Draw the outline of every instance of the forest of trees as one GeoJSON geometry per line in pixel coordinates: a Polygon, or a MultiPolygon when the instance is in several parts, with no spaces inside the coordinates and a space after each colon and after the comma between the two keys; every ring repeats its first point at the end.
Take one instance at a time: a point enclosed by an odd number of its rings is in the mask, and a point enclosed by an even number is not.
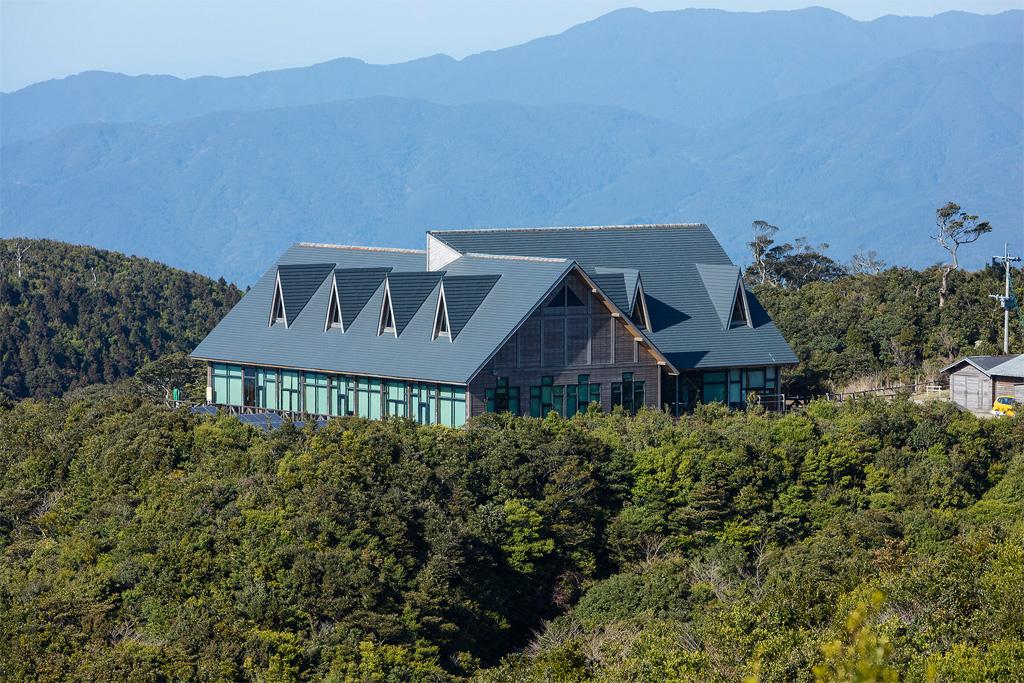
{"type": "MultiPolygon", "coordinates": [[[[875,385],[938,378],[940,369],[962,355],[1002,354],[1002,310],[989,295],[1003,290],[1003,272],[1001,267],[955,272],[949,277],[953,287],[944,306],[939,309],[937,295],[942,269],[938,266],[921,271],[905,268],[888,268],[876,274],[844,275],[833,280],[809,282],[798,288],[758,285],[753,289],[801,361],[798,367],[784,373],[789,394],[819,394],[858,381],[875,385]]],[[[1024,353],[1024,317],[1017,313],[1011,318],[1011,353],[1024,353]]],[[[1018,300],[1024,300],[1024,269],[1013,271],[1018,300]]]]}
{"type": "MultiPolygon", "coordinates": [[[[1002,353],[1003,312],[991,295],[1003,293],[1005,274],[1002,265],[989,265],[973,272],[959,266],[959,250],[992,230],[990,225],[951,202],[937,210],[933,238],[950,260],[923,270],[887,266],[874,251],[860,251],[845,265],[827,255],[828,244],[814,245],[799,237],[790,242],[778,242],[779,228],[764,221],[754,221],[749,263],[743,276],[799,358],[799,366],[784,376],[784,390],[791,395],[813,396],[857,384],[861,388],[939,379],[939,370],[960,356],[1002,353]]],[[[1024,353],[1024,310],[1018,309],[1011,314],[1010,353],[1024,353]]],[[[1024,301],[1024,268],[1011,269],[1012,292],[1017,301],[1024,301]]]]}
{"type": "Polygon", "coordinates": [[[130,376],[144,363],[176,351],[190,351],[240,298],[243,293],[232,285],[141,258],[50,240],[0,239],[0,395],[12,398],[57,396],[71,388],[107,382],[130,376]]]}
{"type": "MultiPolygon", "coordinates": [[[[0,241],[0,388],[11,400],[0,400],[0,673],[11,680],[398,681],[979,681],[1024,679],[1024,417],[983,421],[944,402],[815,402],[800,412],[778,415],[705,406],[677,423],[657,412],[538,419],[486,415],[462,430],[343,417],[322,428],[263,430],[158,405],[169,380],[185,385],[195,380],[184,355],[242,294],[236,287],[136,258],[48,241],[0,241]]],[[[999,270],[949,270],[943,307],[937,302],[943,269],[887,268],[869,253],[844,266],[802,241],[777,247],[770,239],[746,276],[802,361],[789,375],[789,392],[814,393],[859,380],[893,381],[930,373],[957,354],[996,352],[1001,316],[987,295],[999,289],[999,270]]]]}
{"type": "MultiPolygon", "coordinates": [[[[939,369],[961,355],[999,353],[1001,340],[1001,311],[989,295],[1002,290],[1002,269],[990,266],[976,271],[951,271],[945,306],[937,305],[944,266],[919,271],[900,267],[887,268],[873,253],[860,254],[845,266],[826,256],[827,245],[810,245],[801,239],[777,245],[764,227],[751,244],[753,261],[746,271],[747,280],[800,359],[800,366],[784,373],[785,390],[788,395],[817,395],[856,383],[866,386],[935,378],[939,369]]],[[[175,352],[189,352],[243,294],[235,286],[136,257],[48,240],[0,240],[0,395],[11,398],[59,396],[70,388],[114,381],[132,375],[142,364],[175,352]]],[[[1024,352],[1024,316],[1017,312],[1012,321],[1011,352],[1024,352]]],[[[1012,276],[1018,300],[1024,300],[1024,269],[1017,268],[1012,276]]]]}
{"type": "Polygon", "coordinates": [[[343,417],[319,429],[259,431],[229,417],[209,418],[159,407],[123,384],[76,390],[59,400],[26,400],[0,407],[0,670],[10,680],[371,681],[659,681],[1020,680],[1024,675],[1024,417],[982,421],[945,403],[814,403],[800,414],[775,415],[705,406],[676,425],[660,413],[579,415],[569,420],[483,416],[463,430],[343,417]]]}

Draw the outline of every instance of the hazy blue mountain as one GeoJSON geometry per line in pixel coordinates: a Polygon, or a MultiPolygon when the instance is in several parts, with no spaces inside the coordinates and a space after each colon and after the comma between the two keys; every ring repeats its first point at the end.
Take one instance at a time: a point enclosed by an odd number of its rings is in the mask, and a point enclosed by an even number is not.
{"type": "Polygon", "coordinates": [[[922,266],[943,256],[928,238],[935,207],[954,199],[992,219],[998,231],[970,251],[978,263],[1007,238],[1019,243],[1022,233],[1022,113],[1024,66],[1019,46],[992,44],[945,52],[922,52],[888,63],[841,86],[780,101],[710,135],[620,109],[587,105],[528,106],[499,103],[443,105],[408,99],[376,98],[249,112],[222,112],[168,124],[94,124],[67,129],[43,139],[4,147],[0,181],[3,233],[55,237],[149,256],[173,264],[248,282],[286,245],[297,240],[422,246],[424,229],[443,227],[617,223],[696,220],[709,223],[734,255],[742,257],[751,219],[764,218],[786,227],[788,238],[801,234],[833,244],[836,255],[845,256],[859,247],[876,248],[892,261],[922,266]]]}
{"type": "MultiPolygon", "coordinates": [[[[617,109],[575,105],[540,108],[498,103],[439,105],[413,100],[378,98],[264,111],[216,113],[174,124],[95,124],[66,130],[42,140],[7,146],[0,181],[5,234],[62,235],[64,239],[149,255],[170,263],[248,281],[288,244],[300,240],[423,247],[426,227],[548,222],[574,200],[596,193],[634,166],[669,148],[684,149],[688,137],[676,126],[617,109]]],[[[624,206],[614,218],[626,218],[624,206]]]]}
{"type": "Polygon", "coordinates": [[[375,96],[411,97],[447,104],[497,100],[539,105],[578,103],[615,106],[695,128],[738,119],[779,100],[822,91],[845,82],[891,60],[925,49],[959,48],[981,43],[1020,42],[1024,33],[1024,12],[1016,11],[990,16],[951,12],[933,17],[886,17],[862,23],[830,10],[814,8],[787,12],[739,13],[697,9],[651,13],[637,9],[616,11],[557,35],[457,60],[441,55],[395,65],[371,65],[351,58],[311,66],[232,78],[201,77],[184,80],[168,76],[127,76],[96,71],[34,85],[0,96],[0,136],[5,144],[46,135],[67,126],[93,122],[173,122],[228,109],[258,110],[375,96]]]}

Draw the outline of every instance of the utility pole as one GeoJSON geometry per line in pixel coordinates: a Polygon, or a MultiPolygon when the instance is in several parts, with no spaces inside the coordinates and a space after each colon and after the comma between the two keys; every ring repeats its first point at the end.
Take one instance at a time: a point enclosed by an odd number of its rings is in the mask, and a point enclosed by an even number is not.
{"type": "Polygon", "coordinates": [[[1018,304],[1016,298],[1010,294],[1010,271],[1012,262],[1019,262],[1023,259],[1020,257],[1010,255],[1008,251],[1008,243],[1004,243],[1004,255],[1000,256],[994,256],[992,260],[993,264],[1000,263],[1004,266],[1005,276],[1005,289],[1002,295],[996,294],[988,295],[992,298],[997,299],[1004,312],[1003,354],[1009,354],[1009,323],[1010,311],[1016,309],[1018,304]]]}

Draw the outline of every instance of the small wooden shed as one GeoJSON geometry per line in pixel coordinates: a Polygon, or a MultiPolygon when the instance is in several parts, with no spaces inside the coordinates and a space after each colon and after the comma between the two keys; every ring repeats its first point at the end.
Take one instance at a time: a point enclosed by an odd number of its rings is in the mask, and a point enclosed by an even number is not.
{"type": "Polygon", "coordinates": [[[974,356],[962,358],[942,370],[949,376],[951,400],[962,408],[975,412],[987,412],[991,409],[996,396],[1015,396],[1024,402],[1024,354],[997,356],[974,356]]]}

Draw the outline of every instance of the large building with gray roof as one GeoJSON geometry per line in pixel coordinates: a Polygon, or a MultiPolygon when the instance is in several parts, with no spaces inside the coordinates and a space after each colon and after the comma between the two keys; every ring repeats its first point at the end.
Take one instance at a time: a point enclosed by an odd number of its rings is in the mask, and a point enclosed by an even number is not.
{"type": "Polygon", "coordinates": [[[459,427],[468,417],[492,410],[540,417],[553,411],[569,417],[595,404],[608,411],[618,406],[632,413],[644,407],[680,414],[702,401],[744,405],[752,395],[777,395],[780,369],[796,362],[795,356],[705,224],[604,227],[429,231],[426,251],[301,243],[289,248],[191,354],[208,364],[208,402],[239,413],[267,412],[320,417],[359,415],[369,418],[396,416],[459,427]]]}

